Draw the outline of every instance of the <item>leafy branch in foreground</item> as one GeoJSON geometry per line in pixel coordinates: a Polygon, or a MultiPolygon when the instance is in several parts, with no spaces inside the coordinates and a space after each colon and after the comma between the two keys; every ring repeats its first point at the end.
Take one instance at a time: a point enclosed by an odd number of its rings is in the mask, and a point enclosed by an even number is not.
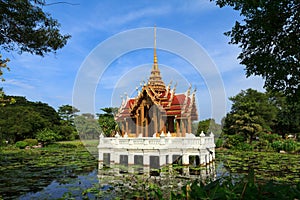
{"type": "Polygon", "coordinates": [[[299,82],[300,72],[300,30],[300,0],[266,0],[262,1],[244,0],[239,1],[235,0],[210,0],[215,2],[219,7],[230,6],[235,10],[239,11],[243,19],[242,21],[236,21],[231,31],[224,33],[231,38],[231,44],[237,44],[242,50],[238,57],[242,64],[246,66],[246,73],[247,77],[254,75],[262,76],[265,80],[265,87],[272,90],[284,92],[288,96],[299,100],[300,96],[299,82]]]}
{"type": "Polygon", "coordinates": [[[51,52],[55,52],[64,46],[71,35],[62,35],[59,30],[60,26],[57,20],[53,19],[50,14],[43,12],[42,7],[44,5],[44,1],[40,1],[26,0],[18,1],[0,0],[0,11],[1,15],[0,22],[0,45],[2,50],[9,51],[17,51],[20,53],[26,52],[37,55],[43,56],[47,53],[51,52]]]}

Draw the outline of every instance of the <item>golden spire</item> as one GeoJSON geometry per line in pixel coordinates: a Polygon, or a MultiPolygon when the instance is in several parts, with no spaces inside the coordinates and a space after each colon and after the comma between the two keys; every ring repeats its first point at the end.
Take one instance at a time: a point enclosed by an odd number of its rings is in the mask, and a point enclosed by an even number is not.
{"type": "Polygon", "coordinates": [[[156,51],[156,24],[154,27],[154,61],[153,70],[158,70],[157,54],[156,51]]]}
{"type": "Polygon", "coordinates": [[[160,70],[159,69],[157,60],[156,45],[156,26],[154,26],[154,61],[150,77],[149,78],[148,84],[153,88],[155,92],[162,92],[166,91],[166,88],[164,83],[160,74],[160,70]]]}

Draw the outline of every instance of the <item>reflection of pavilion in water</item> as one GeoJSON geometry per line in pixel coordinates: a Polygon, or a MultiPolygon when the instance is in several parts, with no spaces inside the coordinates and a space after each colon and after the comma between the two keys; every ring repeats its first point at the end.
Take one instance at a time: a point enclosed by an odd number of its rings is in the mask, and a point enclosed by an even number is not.
{"type": "Polygon", "coordinates": [[[140,199],[151,199],[150,191],[151,185],[155,184],[159,189],[166,200],[170,197],[171,192],[177,193],[182,190],[182,187],[187,185],[194,181],[201,182],[205,184],[216,180],[217,177],[215,165],[215,161],[205,166],[200,167],[196,167],[193,165],[187,166],[177,167],[175,163],[173,167],[168,166],[167,169],[162,168],[161,171],[152,175],[152,173],[148,174],[138,174],[139,166],[127,168],[130,170],[138,172],[136,173],[120,173],[121,168],[114,168],[98,170],[98,178],[100,186],[102,189],[102,199],[113,199],[121,196],[128,198],[128,196],[125,196],[124,190],[128,194],[133,193],[139,191],[143,191],[144,195],[140,193],[142,196],[140,199]],[[189,169],[189,173],[185,174],[187,169],[189,169]],[[108,191],[105,193],[106,189],[108,191]]]}
{"type": "Polygon", "coordinates": [[[198,138],[192,132],[192,122],[198,118],[197,109],[195,98],[195,90],[191,95],[190,88],[184,93],[180,94],[175,93],[176,87],[171,89],[170,85],[166,87],[161,76],[157,61],[156,48],[156,34],[155,32],[154,53],[154,62],[148,82],[144,84],[141,90],[136,97],[124,99],[114,119],[121,125],[121,134],[116,134],[115,137],[105,137],[101,134],[98,147],[99,157],[99,169],[106,167],[119,168],[119,166],[125,167],[127,172],[133,172],[130,166],[143,166],[143,172],[149,172],[153,169],[158,169],[176,163],[179,157],[182,166],[189,166],[192,161],[198,166],[204,166],[212,162],[215,158],[215,152],[214,135],[211,133],[208,137],[202,132],[198,138]]]}

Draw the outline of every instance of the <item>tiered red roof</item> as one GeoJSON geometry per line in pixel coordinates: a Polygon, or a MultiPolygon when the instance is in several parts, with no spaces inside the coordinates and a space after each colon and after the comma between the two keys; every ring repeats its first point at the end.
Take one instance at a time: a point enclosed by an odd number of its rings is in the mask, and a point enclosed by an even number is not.
{"type": "Polygon", "coordinates": [[[149,96],[153,103],[158,106],[163,113],[168,116],[174,116],[179,119],[188,117],[188,115],[192,115],[192,120],[197,120],[198,116],[195,101],[195,92],[191,96],[188,89],[187,93],[175,94],[175,89],[171,90],[169,89],[164,92],[158,94],[150,88],[152,86],[145,85],[142,90],[136,98],[127,98],[122,104],[117,115],[116,116],[116,120],[119,121],[130,117],[133,110],[138,107],[145,94],[146,95],[149,96]]]}

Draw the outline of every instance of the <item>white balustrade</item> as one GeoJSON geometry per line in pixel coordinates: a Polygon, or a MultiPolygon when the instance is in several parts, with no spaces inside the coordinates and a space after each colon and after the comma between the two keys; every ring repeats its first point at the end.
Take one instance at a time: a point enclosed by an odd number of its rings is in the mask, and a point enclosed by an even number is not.
{"type": "Polygon", "coordinates": [[[166,134],[162,133],[159,137],[141,137],[134,138],[128,137],[128,134],[125,134],[124,137],[118,134],[114,137],[106,137],[102,134],[100,135],[98,148],[99,154],[99,169],[103,168],[104,159],[103,154],[105,153],[110,154],[110,164],[112,165],[119,164],[121,155],[128,155],[128,164],[132,165],[134,162],[134,155],[142,155],[143,159],[144,171],[149,171],[149,162],[150,156],[159,156],[159,162],[161,166],[172,163],[172,156],[177,155],[175,156],[181,155],[183,160],[183,164],[186,165],[189,163],[189,156],[199,156],[201,166],[211,163],[215,158],[215,152],[214,135],[211,133],[208,137],[202,132],[198,138],[194,134],[189,134],[185,137],[171,137],[170,133],[166,134]]]}
{"type": "Polygon", "coordinates": [[[163,134],[163,137],[156,138],[148,137],[131,138],[125,137],[105,137],[101,136],[99,139],[99,143],[98,148],[115,148],[120,149],[124,148],[131,149],[129,148],[138,149],[154,149],[152,148],[159,149],[181,149],[185,148],[190,149],[203,149],[215,147],[213,135],[207,136],[203,136],[190,138],[184,137],[165,137],[163,134]]]}

